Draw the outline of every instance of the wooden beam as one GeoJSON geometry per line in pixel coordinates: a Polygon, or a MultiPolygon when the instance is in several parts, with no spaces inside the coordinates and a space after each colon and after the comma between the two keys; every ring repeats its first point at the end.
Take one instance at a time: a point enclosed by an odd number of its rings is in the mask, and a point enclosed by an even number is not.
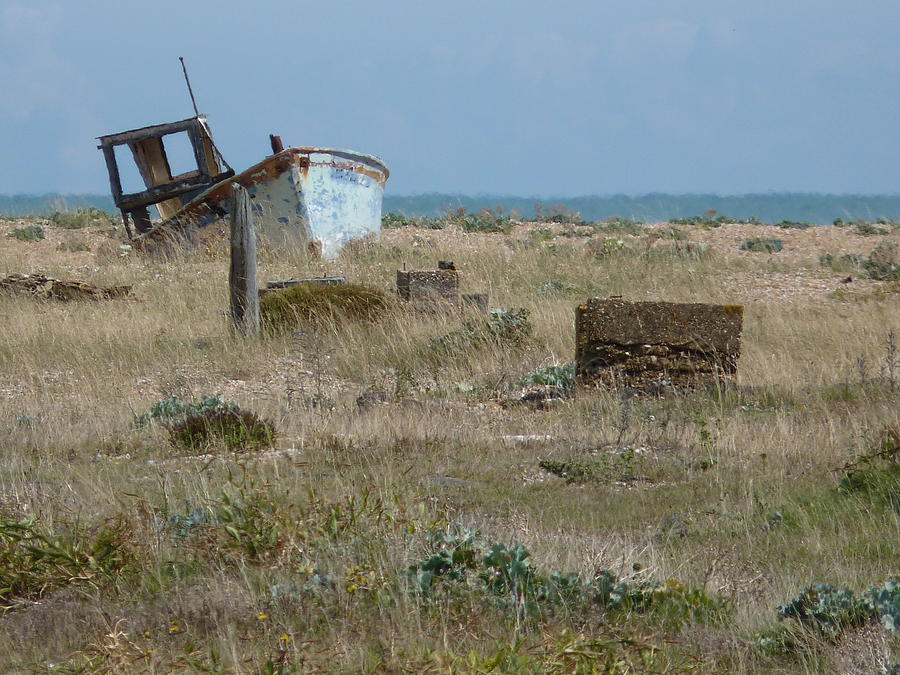
{"type": "Polygon", "coordinates": [[[157,137],[190,129],[199,127],[206,118],[202,115],[199,117],[191,118],[176,122],[153,125],[141,128],[118,133],[97,137],[102,146],[111,145],[119,145],[141,140],[150,137],[157,137]]]}
{"type": "Polygon", "coordinates": [[[235,182],[231,187],[230,229],[231,259],[229,279],[231,312],[234,328],[238,333],[249,336],[259,335],[260,329],[260,314],[257,281],[256,237],[249,192],[235,182]]]}

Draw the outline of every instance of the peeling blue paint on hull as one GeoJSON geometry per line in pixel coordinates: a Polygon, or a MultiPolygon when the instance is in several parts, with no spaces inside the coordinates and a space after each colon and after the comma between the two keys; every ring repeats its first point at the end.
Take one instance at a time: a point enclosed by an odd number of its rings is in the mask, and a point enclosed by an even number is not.
{"type": "Polygon", "coordinates": [[[308,247],[315,242],[325,258],[334,258],[348,241],[365,237],[376,238],[380,235],[383,194],[389,171],[379,158],[350,151],[314,148],[287,148],[228,180],[211,187],[190,201],[170,218],[139,238],[147,242],[177,239],[195,241],[202,236],[202,230],[222,221],[227,214],[231,183],[236,181],[250,192],[258,236],[272,245],[280,247],[308,247]]]}

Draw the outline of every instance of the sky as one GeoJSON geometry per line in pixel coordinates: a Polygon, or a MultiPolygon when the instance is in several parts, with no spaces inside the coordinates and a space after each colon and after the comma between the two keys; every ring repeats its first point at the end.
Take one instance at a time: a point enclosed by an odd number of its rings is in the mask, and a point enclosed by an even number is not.
{"type": "Polygon", "coordinates": [[[219,149],[238,171],[270,154],[268,133],[281,135],[286,145],[349,148],[381,157],[392,170],[388,191],[399,196],[430,192],[555,197],[660,192],[733,194],[792,191],[873,194],[900,194],[900,3],[896,0],[615,0],[458,0],[452,3],[403,0],[256,0],[250,1],[0,0],[0,193],[108,193],[109,184],[96,136],[190,117],[193,113],[177,57],[185,57],[201,112],[208,114],[219,149]]]}

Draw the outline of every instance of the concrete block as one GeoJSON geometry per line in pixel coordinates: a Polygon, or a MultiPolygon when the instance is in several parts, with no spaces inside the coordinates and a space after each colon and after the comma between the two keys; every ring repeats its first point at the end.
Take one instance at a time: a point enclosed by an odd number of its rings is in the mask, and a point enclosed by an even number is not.
{"type": "Polygon", "coordinates": [[[715,305],[695,303],[643,302],[629,302],[624,300],[592,298],[576,308],[576,346],[577,378],[581,384],[650,389],[669,387],[676,390],[712,383],[735,373],[740,353],[743,307],[735,305],[715,305]]]}
{"type": "Polygon", "coordinates": [[[402,300],[413,302],[430,302],[441,301],[455,304],[459,298],[459,272],[454,269],[440,269],[429,271],[397,271],[397,291],[402,300]]]}

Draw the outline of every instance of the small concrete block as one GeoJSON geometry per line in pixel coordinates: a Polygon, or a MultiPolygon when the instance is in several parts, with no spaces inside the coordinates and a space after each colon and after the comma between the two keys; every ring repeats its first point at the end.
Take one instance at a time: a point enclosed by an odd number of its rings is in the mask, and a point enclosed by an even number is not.
{"type": "Polygon", "coordinates": [[[439,301],[456,303],[459,296],[459,273],[456,269],[451,270],[418,271],[397,271],[397,290],[401,299],[412,302],[431,301],[439,301]]]}

